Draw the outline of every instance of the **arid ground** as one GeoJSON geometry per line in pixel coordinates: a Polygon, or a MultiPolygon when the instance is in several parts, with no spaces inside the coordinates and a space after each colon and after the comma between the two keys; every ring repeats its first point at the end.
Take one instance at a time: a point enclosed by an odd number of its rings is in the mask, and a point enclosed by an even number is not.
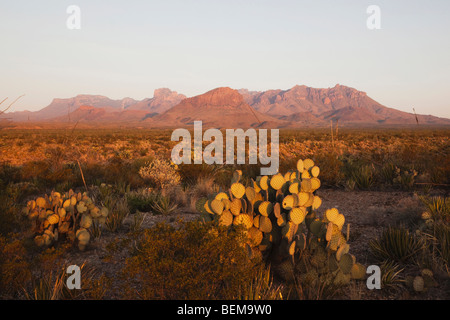
{"type": "Polygon", "coordinates": [[[353,279],[344,285],[329,286],[327,282],[308,282],[298,274],[292,282],[277,273],[276,262],[267,258],[244,262],[239,247],[230,245],[235,239],[228,233],[219,233],[217,246],[205,241],[207,232],[196,222],[205,215],[198,210],[199,199],[229,190],[235,170],[242,170],[241,183],[247,187],[257,180],[260,168],[256,165],[174,165],[170,163],[170,152],[175,143],[170,141],[170,131],[164,130],[5,130],[0,131],[1,186],[0,217],[0,298],[7,299],[238,299],[250,297],[254,299],[450,299],[449,256],[449,227],[450,145],[448,129],[419,129],[364,130],[343,128],[331,136],[330,129],[280,131],[280,173],[295,167],[298,159],[312,159],[320,169],[320,187],[313,193],[323,201],[314,211],[317,217],[325,216],[328,208],[337,208],[345,217],[344,233],[352,256],[363,266],[382,265],[382,289],[368,290],[365,279],[353,279]],[[92,207],[107,208],[108,216],[97,224],[93,222],[87,227],[90,239],[85,246],[78,237],[62,231],[47,242],[35,240],[45,230],[36,227],[39,221],[30,218],[31,203],[39,204],[38,199],[57,191],[63,199],[71,191],[89,196],[92,207]],[[66,266],[82,265],[83,289],[68,291],[64,283],[66,266]],[[259,284],[260,295],[254,295],[248,283],[259,284]],[[385,253],[373,253],[377,244],[385,249],[385,253]],[[397,238],[388,236],[392,228],[398,231],[397,238]],[[271,276],[266,278],[253,270],[261,270],[271,276]],[[185,227],[191,220],[195,226],[185,227]],[[233,268],[226,267],[227,260],[233,268]]]}

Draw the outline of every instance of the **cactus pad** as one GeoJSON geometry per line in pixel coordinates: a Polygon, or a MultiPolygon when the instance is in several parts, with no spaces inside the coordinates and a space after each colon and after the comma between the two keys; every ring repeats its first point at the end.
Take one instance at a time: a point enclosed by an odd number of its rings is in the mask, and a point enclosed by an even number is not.
{"type": "Polygon", "coordinates": [[[231,188],[232,195],[236,198],[240,199],[244,196],[245,192],[245,186],[240,183],[237,182],[232,184],[230,190],[231,188]]]}
{"type": "Polygon", "coordinates": [[[293,208],[289,213],[289,220],[298,225],[299,224],[301,224],[304,220],[306,215],[306,211],[302,208],[300,207],[296,207],[298,208],[293,208]]]}
{"type": "Polygon", "coordinates": [[[267,217],[268,216],[272,213],[273,209],[273,207],[272,203],[268,201],[265,201],[259,204],[258,210],[260,214],[267,217]]]}
{"type": "Polygon", "coordinates": [[[273,189],[277,190],[281,189],[285,182],[286,182],[284,178],[281,174],[275,174],[270,180],[270,185],[273,189]]]}

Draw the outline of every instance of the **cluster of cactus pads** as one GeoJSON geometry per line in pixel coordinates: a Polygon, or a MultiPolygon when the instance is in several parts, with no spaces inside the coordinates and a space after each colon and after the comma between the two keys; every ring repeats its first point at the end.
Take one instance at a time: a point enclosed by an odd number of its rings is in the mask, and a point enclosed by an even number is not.
{"type": "Polygon", "coordinates": [[[104,207],[98,208],[86,193],[75,193],[72,190],[62,195],[58,192],[51,192],[50,196],[39,197],[34,200],[29,200],[23,212],[29,219],[33,221],[33,225],[35,234],[34,241],[38,247],[48,247],[63,237],[73,242],[77,241],[79,249],[83,251],[89,243],[91,237],[90,230],[94,223],[103,224],[108,216],[108,209],[104,207]]]}
{"type": "Polygon", "coordinates": [[[283,175],[279,173],[272,176],[261,176],[251,182],[249,186],[245,186],[242,181],[242,172],[238,170],[234,172],[230,189],[226,192],[220,192],[198,200],[196,206],[204,221],[216,221],[223,226],[233,228],[239,225],[243,226],[248,238],[246,245],[251,257],[260,257],[264,259],[269,259],[276,264],[280,275],[287,279],[296,274],[300,274],[308,279],[317,279],[322,274],[332,275],[332,281],[341,284],[347,283],[351,278],[358,279],[365,277],[366,271],[365,267],[355,261],[355,257],[349,253],[349,246],[342,230],[345,220],[344,216],[335,208],[327,210],[322,218],[317,217],[317,209],[323,204],[321,199],[315,192],[320,186],[319,174],[320,170],[311,159],[297,161],[297,167],[283,175]]]}

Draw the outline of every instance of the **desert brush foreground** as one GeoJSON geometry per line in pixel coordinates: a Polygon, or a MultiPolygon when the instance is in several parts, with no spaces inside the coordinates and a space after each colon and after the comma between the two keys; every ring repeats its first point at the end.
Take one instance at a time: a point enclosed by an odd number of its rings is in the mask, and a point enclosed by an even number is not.
{"type": "Polygon", "coordinates": [[[284,300],[307,299],[427,299],[438,300],[450,298],[450,201],[448,197],[450,182],[450,128],[361,129],[353,128],[328,129],[280,130],[280,166],[278,175],[259,177],[260,165],[171,164],[171,151],[176,142],[170,141],[171,130],[95,129],[0,129],[0,299],[273,299],[284,300]],[[81,266],[81,289],[68,290],[66,283],[67,266],[81,266]],[[367,268],[374,265],[381,268],[381,289],[369,289],[367,268]]]}

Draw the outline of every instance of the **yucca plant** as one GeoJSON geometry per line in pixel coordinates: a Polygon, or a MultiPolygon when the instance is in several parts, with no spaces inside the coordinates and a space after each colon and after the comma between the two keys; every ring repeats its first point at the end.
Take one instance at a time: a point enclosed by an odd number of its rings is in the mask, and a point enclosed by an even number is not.
{"type": "Polygon", "coordinates": [[[93,221],[92,224],[90,232],[91,236],[95,239],[97,239],[101,237],[103,224],[97,221],[93,221]]]}
{"type": "Polygon", "coordinates": [[[404,281],[404,279],[402,279],[401,274],[405,268],[401,268],[401,266],[393,261],[386,261],[380,265],[381,273],[381,283],[383,288],[387,288],[394,289],[399,288],[404,281]]]}
{"type": "Polygon", "coordinates": [[[388,162],[384,164],[383,165],[379,172],[381,180],[386,183],[388,184],[392,184],[394,180],[396,171],[396,167],[392,162],[388,162]]]}
{"type": "Polygon", "coordinates": [[[107,219],[105,223],[106,226],[111,232],[115,232],[122,226],[123,222],[130,212],[128,207],[126,198],[117,198],[113,199],[111,198],[109,202],[109,207],[107,206],[110,211],[110,214],[107,219]]]}
{"type": "Polygon", "coordinates": [[[434,222],[430,231],[431,232],[424,232],[423,234],[426,241],[431,254],[432,262],[436,263],[440,267],[444,270],[448,270],[449,265],[450,261],[450,227],[442,222],[434,222]]]}
{"type": "Polygon", "coordinates": [[[422,241],[418,239],[406,229],[401,227],[388,227],[384,231],[379,239],[369,241],[369,246],[373,255],[377,260],[382,261],[392,260],[398,262],[406,262],[416,254],[422,247],[422,241]]]}
{"type": "Polygon", "coordinates": [[[133,215],[133,219],[130,229],[132,232],[136,232],[141,230],[143,222],[145,221],[146,213],[145,213],[138,211],[133,215]]]}
{"type": "Polygon", "coordinates": [[[373,166],[367,165],[366,165],[355,169],[352,174],[353,180],[355,181],[356,185],[359,189],[367,189],[371,187],[374,181],[374,171],[373,166]]]}
{"type": "Polygon", "coordinates": [[[425,206],[427,210],[431,215],[434,220],[442,220],[446,222],[450,222],[450,201],[446,200],[449,198],[436,196],[435,197],[419,196],[419,198],[425,206]]]}
{"type": "Polygon", "coordinates": [[[450,227],[442,223],[440,224],[436,224],[435,227],[434,234],[437,240],[438,244],[438,250],[440,254],[440,256],[446,265],[447,266],[447,268],[450,263],[450,227]]]}
{"type": "Polygon", "coordinates": [[[174,212],[178,207],[178,205],[173,202],[169,196],[160,195],[157,200],[152,206],[153,212],[157,214],[168,215],[174,212]]]}
{"type": "Polygon", "coordinates": [[[60,273],[55,276],[52,272],[45,274],[42,276],[33,280],[31,289],[29,290],[24,289],[25,298],[28,300],[59,300],[64,298],[64,281],[66,274],[64,269],[60,273]]]}
{"type": "Polygon", "coordinates": [[[261,264],[258,269],[253,279],[244,286],[241,289],[240,295],[237,299],[246,300],[282,300],[283,298],[282,292],[283,286],[274,284],[272,275],[270,265],[267,267],[263,264],[261,264]]]}

